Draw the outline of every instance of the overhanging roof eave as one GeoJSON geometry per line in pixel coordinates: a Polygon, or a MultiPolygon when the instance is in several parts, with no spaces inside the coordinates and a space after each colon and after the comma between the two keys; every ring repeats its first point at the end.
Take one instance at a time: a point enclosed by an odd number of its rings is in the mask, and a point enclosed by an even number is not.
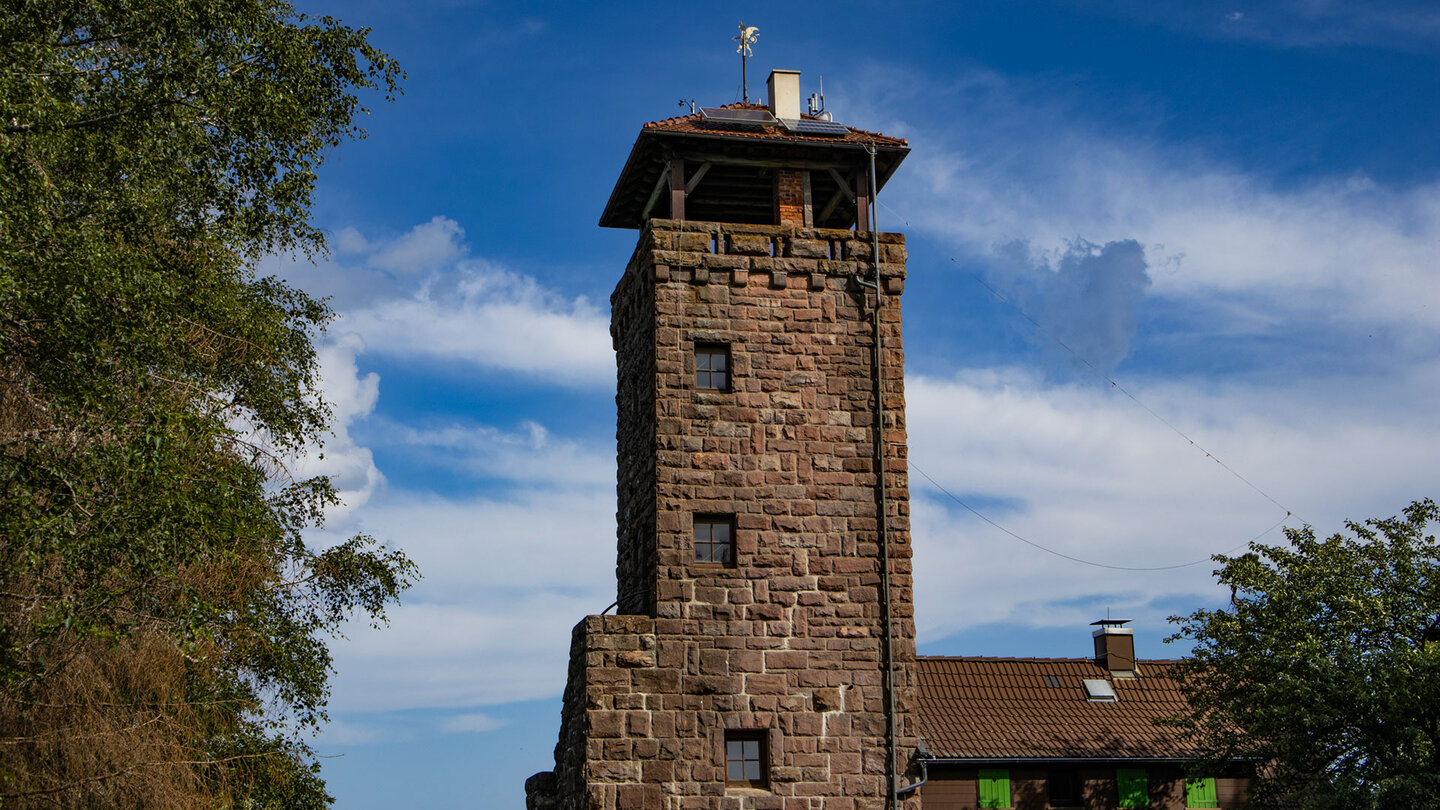
{"type": "Polygon", "coordinates": [[[957,757],[933,756],[924,759],[931,765],[964,765],[1014,763],[1036,764],[1043,763],[1055,764],[1102,763],[1131,763],[1164,764],[1189,762],[1191,758],[1180,756],[1161,756],[1139,757],[1113,756],[1076,756],[1042,757],[1033,756],[957,757]]]}
{"type": "Polygon", "coordinates": [[[619,177],[607,201],[599,222],[600,227],[630,228],[634,226],[613,222],[619,216],[615,212],[621,192],[621,188],[626,178],[631,175],[632,167],[638,163],[646,133],[642,130],[634,143],[619,177]]]}
{"type": "MultiPolygon", "coordinates": [[[[659,181],[651,167],[663,166],[663,160],[653,155],[656,150],[664,151],[669,145],[665,141],[688,142],[700,141],[744,148],[751,152],[769,153],[778,156],[818,150],[865,154],[867,143],[851,141],[775,139],[709,133],[677,132],[664,130],[642,129],[635,142],[599,220],[600,227],[635,229],[643,226],[637,211],[633,211],[637,184],[646,187],[640,193],[648,195],[648,187],[659,181]]],[[[908,146],[875,142],[877,154],[876,189],[883,188],[910,150],[908,146]]],[[[776,159],[781,166],[785,161],[776,159]]]]}

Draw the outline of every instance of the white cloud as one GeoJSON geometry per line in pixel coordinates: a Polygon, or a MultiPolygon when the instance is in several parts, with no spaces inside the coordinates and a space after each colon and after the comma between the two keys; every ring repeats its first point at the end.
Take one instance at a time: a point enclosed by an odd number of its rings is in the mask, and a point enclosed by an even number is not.
{"type": "Polygon", "coordinates": [[[447,719],[441,726],[445,731],[453,733],[463,733],[486,732],[497,730],[508,725],[507,721],[481,713],[467,713],[453,716],[447,719]]]}
{"type": "Polygon", "coordinates": [[[567,299],[539,285],[533,278],[481,261],[465,261],[445,275],[434,277],[409,296],[383,299],[345,314],[337,328],[362,334],[370,351],[379,354],[457,363],[534,376],[569,385],[597,386],[614,384],[614,361],[610,345],[608,316],[583,297],[567,299]]]}
{"type": "Polygon", "coordinates": [[[369,243],[358,230],[351,226],[345,226],[331,238],[331,244],[337,252],[344,254],[364,253],[370,249],[369,243]]]}
{"type": "Polygon", "coordinates": [[[560,694],[566,680],[570,631],[584,616],[598,612],[607,604],[606,596],[578,597],[540,591],[515,596],[506,603],[490,602],[478,605],[416,603],[391,611],[391,626],[381,631],[356,629],[347,641],[331,642],[337,668],[344,676],[335,678],[331,706],[336,711],[379,712],[432,707],[466,708],[542,698],[560,694]]]}
{"type": "MultiPolygon", "coordinates": [[[[1282,509],[1122,395],[1096,388],[1046,385],[1028,373],[979,370],[945,380],[912,376],[907,387],[912,465],[1010,531],[1067,555],[1118,567],[1161,567],[1197,561],[1242,545],[1283,517],[1282,509]]],[[[1132,386],[1132,392],[1197,443],[1297,515],[1288,525],[1308,520],[1328,535],[1345,519],[1395,515],[1408,501],[1440,491],[1431,450],[1440,443],[1440,420],[1427,405],[1440,389],[1440,366],[1432,363],[1380,410],[1363,393],[1320,384],[1281,393],[1262,387],[1179,380],[1132,386]]],[[[1112,607],[1146,613],[1145,606],[1178,598],[1197,605],[1217,598],[1209,562],[1172,571],[1130,572],[1083,566],[1029,547],[976,518],[912,471],[917,613],[922,640],[935,640],[970,626],[997,622],[1050,627],[1084,623],[1087,600],[1105,598],[1112,607]]],[[[1276,528],[1262,542],[1283,542],[1276,528]]]]}
{"type": "Polygon", "coordinates": [[[372,725],[331,718],[319,733],[317,744],[347,746],[372,744],[394,739],[395,734],[385,729],[372,725]]]}
{"type": "Polygon", "coordinates": [[[322,448],[310,447],[305,454],[294,462],[293,471],[297,478],[325,475],[330,477],[342,502],[326,510],[327,521],[333,528],[342,529],[351,525],[353,516],[385,482],[369,448],[357,445],[350,433],[355,424],[373,412],[379,397],[379,376],[373,373],[360,375],[355,358],[364,348],[358,336],[349,334],[324,342],[317,347],[321,378],[320,391],[322,398],[332,407],[332,433],[322,448]]]}
{"type": "Polygon", "coordinates": [[[403,605],[390,611],[391,626],[378,632],[358,623],[332,645],[338,671],[332,704],[339,711],[382,711],[426,707],[470,707],[557,695],[564,683],[571,627],[586,615],[601,612],[614,598],[615,529],[613,484],[583,488],[552,488],[545,492],[520,491],[508,499],[456,498],[389,492],[364,511],[364,530],[382,539],[394,539],[417,564],[424,578],[405,596],[403,605]]]}
{"type": "Polygon", "coordinates": [[[585,486],[607,488],[613,485],[615,459],[613,447],[596,448],[571,439],[557,439],[544,426],[532,421],[524,422],[518,431],[507,431],[484,425],[452,423],[441,427],[416,427],[379,420],[374,427],[374,435],[388,444],[402,445],[411,457],[428,466],[461,472],[472,476],[503,479],[509,482],[546,487],[585,486]]]}
{"type": "MultiPolygon", "coordinates": [[[[882,131],[898,130],[919,144],[888,203],[920,233],[940,237],[1009,292],[1060,285],[1077,236],[1095,243],[1140,242],[1150,283],[1139,311],[1160,301],[1191,316],[1190,333],[1142,333],[1141,340],[1180,342],[1197,367],[1217,361],[1230,376],[1122,379],[1141,401],[1320,531],[1339,530],[1343,519],[1393,515],[1411,500],[1440,490],[1427,450],[1440,444],[1440,372],[1435,302],[1440,300],[1440,181],[1388,189],[1363,176],[1320,179],[1280,188],[1194,150],[1163,144],[1137,132],[1109,133],[1060,88],[976,71],[947,84],[911,82],[929,110],[950,100],[946,131],[913,126],[898,117],[913,98],[873,94],[872,103],[891,114],[882,131]],[[1212,341],[1219,336],[1265,336],[1261,355],[1234,362],[1215,353],[1212,341]],[[1374,352],[1370,334],[1384,335],[1395,351],[1374,352]],[[1324,356],[1328,362],[1291,365],[1301,355],[1324,356]]],[[[1154,567],[1199,560],[1244,543],[1282,518],[1284,512],[1122,395],[1097,387],[1054,385],[1031,373],[1002,369],[961,369],[953,379],[910,377],[908,410],[913,464],[1014,533],[1072,556],[1117,566],[1154,567]]],[[[1086,623],[1099,603],[1153,620],[1181,605],[1216,601],[1210,563],[1164,572],[1124,572],[1084,566],[1032,549],[971,515],[915,474],[912,478],[918,622],[923,639],[935,640],[981,624],[1052,627],[1086,623]]],[[[1067,311],[1055,311],[1056,289],[1039,289],[1026,309],[1106,369],[1116,355],[1066,335],[1067,311]]],[[[1123,305],[1106,316],[1111,327],[1121,323],[1123,305]]],[[[1082,296],[1079,309],[1101,312],[1082,296]]],[[[1282,542],[1278,528],[1262,539],[1282,542]]]]}
{"type": "Polygon", "coordinates": [[[403,275],[412,275],[446,269],[462,257],[466,251],[464,244],[464,231],[458,223],[446,217],[436,215],[428,222],[416,226],[400,238],[386,245],[370,256],[369,262],[371,266],[403,275]]]}
{"type": "Polygon", "coordinates": [[[919,145],[889,191],[887,204],[921,231],[944,238],[966,253],[994,259],[997,248],[1020,240],[1041,256],[1060,257],[1077,237],[1099,244],[1134,239],[1144,246],[1151,266],[1151,294],[1233,313],[1251,328],[1272,330],[1299,321],[1357,328],[1380,322],[1433,337],[1437,321],[1433,302],[1440,299],[1440,181],[1403,188],[1384,188],[1363,175],[1322,179],[1281,189],[1194,150],[1159,143],[1142,134],[1105,132],[1084,108],[1067,98],[1068,87],[1016,80],[979,70],[945,82],[906,80],[880,70],[880,76],[862,101],[860,117],[879,121],[881,130],[903,134],[919,145]],[[953,111],[943,127],[911,124],[904,116],[922,105],[926,111],[942,105],[953,111]]]}
{"type": "Polygon", "coordinates": [[[531,276],[481,259],[465,259],[469,251],[462,226],[447,217],[437,216],[391,241],[369,239],[352,228],[343,228],[335,240],[344,254],[341,260],[312,264],[294,257],[271,257],[262,264],[262,271],[279,275],[316,296],[329,298],[339,317],[329,328],[332,335],[357,335],[367,354],[507,372],[566,386],[595,387],[614,385],[614,361],[610,345],[608,313],[582,296],[568,297],[544,286],[531,276]]]}

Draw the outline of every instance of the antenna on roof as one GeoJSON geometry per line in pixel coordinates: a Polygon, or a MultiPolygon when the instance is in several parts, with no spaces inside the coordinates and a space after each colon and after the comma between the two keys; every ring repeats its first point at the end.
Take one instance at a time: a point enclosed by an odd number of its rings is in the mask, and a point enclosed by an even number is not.
{"type": "Polygon", "coordinates": [[[739,42],[737,53],[742,54],[742,101],[748,104],[748,79],[747,74],[748,58],[752,53],[751,48],[758,36],[758,27],[745,25],[742,20],[739,24],[740,35],[731,38],[739,42]]]}
{"type": "Polygon", "coordinates": [[[812,94],[808,101],[808,114],[817,119],[825,121],[829,121],[833,120],[831,115],[826,109],[823,88],[823,76],[821,76],[819,93],[812,94]]]}

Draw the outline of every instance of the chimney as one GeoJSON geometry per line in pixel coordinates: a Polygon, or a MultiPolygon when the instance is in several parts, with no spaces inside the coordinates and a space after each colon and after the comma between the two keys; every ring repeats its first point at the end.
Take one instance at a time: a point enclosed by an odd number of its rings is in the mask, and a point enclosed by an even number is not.
{"type": "Polygon", "coordinates": [[[776,118],[787,119],[799,119],[801,115],[800,90],[799,82],[800,72],[796,70],[786,70],[776,69],[771,71],[767,83],[770,111],[776,118]]]}
{"type": "Polygon", "coordinates": [[[1116,677],[1133,677],[1136,668],[1133,630],[1123,626],[1131,621],[1123,619],[1106,619],[1091,623],[1097,628],[1093,633],[1096,664],[1108,670],[1116,677]]]}

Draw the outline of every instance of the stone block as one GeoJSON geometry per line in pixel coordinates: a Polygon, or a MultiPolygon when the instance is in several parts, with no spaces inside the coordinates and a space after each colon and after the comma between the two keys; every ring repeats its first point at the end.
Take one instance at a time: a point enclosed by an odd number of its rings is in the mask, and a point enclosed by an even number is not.
{"type": "Polygon", "coordinates": [[[744,676],[744,691],[749,694],[761,695],[772,694],[784,694],[788,691],[789,685],[785,676],[777,674],[749,674],[744,676]]]}
{"type": "Polygon", "coordinates": [[[805,652],[795,651],[772,651],[764,653],[765,670],[803,669],[809,664],[809,657],[805,652]]]}
{"type": "Polygon", "coordinates": [[[619,653],[616,658],[617,664],[622,667],[651,667],[655,665],[655,659],[653,653],[645,650],[627,650],[619,653]]]}
{"type": "Polygon", "coordinates": [[[802,773],[800,768],[793,766],[776,766],[771,768],[770,775],[771,781],[777,783],[791,783],[800,781],[802,777],[802,773]]]}
{"type": "Polygon", "coordinates": [[[609,711],[594,711],[589,714],[590,726],[589,730],[591,738],[613,738],[623,736],[625,725],[625,717],[623,712],[609,711]]]}
{"type": "Polygon", "coordinates": [[[633,688],[647,694],[671,694],[681,691],[683,675],[678,669],[664,668],[636,671],[632,679],[633,688]]]}
{"type": "MultiPolygon", "coordinates": [[[[796,238],[789,241],[786,252],[787,257],[814,259],[830,259],[830,244],[826,241],[811,239],[796,238]]],[[[903,246],[901,250],[903,254],[903,246]]]]}
{"type": "Polygon", "coordinates": [[[730,235],[727,253],[752,256],[772,256],[772,239],[768,236],[753,234],[743,234],[737,233],[730,235]]]}
{"type": "Polygon", "coordinates": [[[707,253],[712,253],[713,236],[709,233],[697,232],[682,232],[675,235],[674,250],[707,253]]]}

